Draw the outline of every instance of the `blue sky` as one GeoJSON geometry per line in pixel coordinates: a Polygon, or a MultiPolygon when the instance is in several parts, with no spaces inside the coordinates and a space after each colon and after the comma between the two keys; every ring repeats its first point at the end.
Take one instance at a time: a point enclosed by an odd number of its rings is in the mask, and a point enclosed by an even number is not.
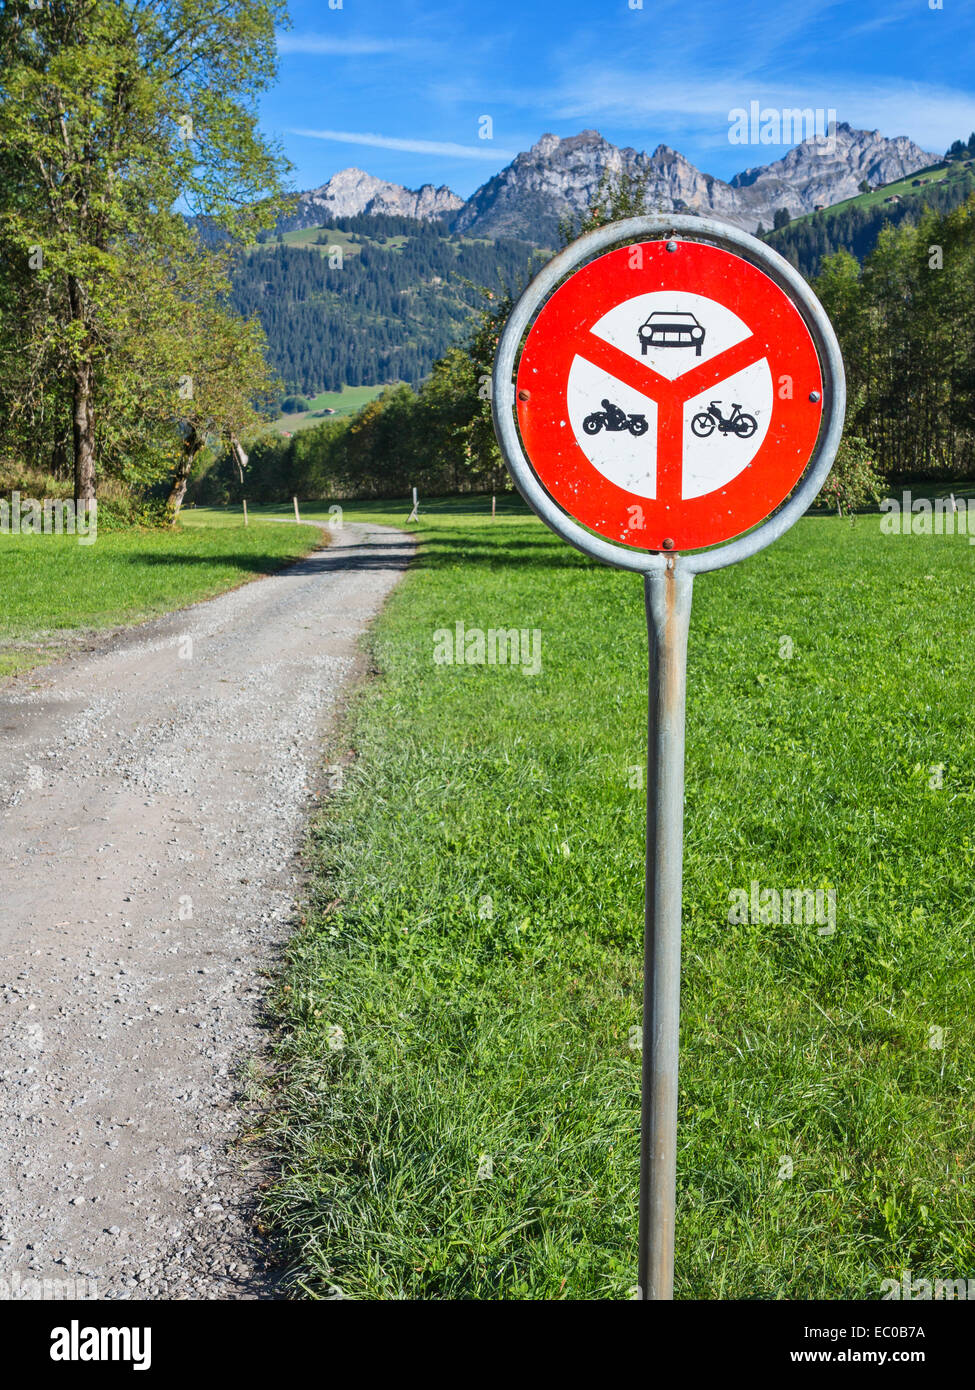
{"type": "Polygon", "coordinates": [[[292,27],[279,35],[280,81],[261,101],[263,129],[278,139],[295,165],[294,186],[311,188],[350,164],[409,187],[444,183],[465,197],[548,130],[564,137],[592,127],[616,143],[650,151],[662,142],[679,150],[701,168],[722,178],[785,153],[785,147],[731,145],[728,112],[756,100],[764,107],[834,108],[838,119],[891,136],[903,134],[939,153],[954,139],[975,130],[975,2],[967,0],[892,0],[641,0],[568,0],[341,0],[342,9],[329,9],[328,0],[292,0],[292,27]],[[484,115],[492,119],[492,139],[478,138],[484,115]]]}

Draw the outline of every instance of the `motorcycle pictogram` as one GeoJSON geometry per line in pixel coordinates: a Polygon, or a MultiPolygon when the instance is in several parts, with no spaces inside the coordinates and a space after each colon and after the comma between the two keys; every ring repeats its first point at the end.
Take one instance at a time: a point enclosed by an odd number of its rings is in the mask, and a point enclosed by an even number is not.
{"type": "Polygon", "coordinates": [[[594,412],[583,419],[583,429],[587,435],[596,435],[604,428],[609,432],[629,431],[633,436],[641,436],[648,431],[648,422],[645,415],[638,413],[628,414],[605,398],[601,402],[604,409],[600,412],[594,412]]]}
{"type": "Polygon", "coordinates": [[[727,417],[723,416],[720,409],[721,401],[711,401],[707,410],[695,415],[691,423],[692,432],[699,438],[705,438],[713,434],[716,424],[721,434],[733,434],[745,440],[754,434],[758,427],[758,423],[754,415],[742,412],[740,403],[732,403],[732,413],[727,417]]]}

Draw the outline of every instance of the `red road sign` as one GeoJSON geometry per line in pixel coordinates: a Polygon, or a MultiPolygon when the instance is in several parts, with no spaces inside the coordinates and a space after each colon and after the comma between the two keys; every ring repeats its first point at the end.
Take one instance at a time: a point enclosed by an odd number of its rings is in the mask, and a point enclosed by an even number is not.
{"type": "Polygon", "coordinates": [[[787,293],[749,261],[706,243],[652,241],[616,249],[578,269],[545,303],[528,334],[517,372],[518,419],[526,453],[542,486],[573,519],[611,540],[647,551],[694,549],[723,542],[757,525],[790,494],[813,454],[821,423],[823,380],[817,353],[805,322],[787,293]]]}

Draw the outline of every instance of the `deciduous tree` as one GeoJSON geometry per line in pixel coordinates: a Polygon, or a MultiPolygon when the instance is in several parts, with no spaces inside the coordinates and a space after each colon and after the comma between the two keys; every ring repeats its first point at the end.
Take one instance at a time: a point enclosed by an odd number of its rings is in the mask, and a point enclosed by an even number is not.
{"type": "MultiPolygon", "coordinates": [[[[258,132],[255,99],[276,73],[275,25],[286,20],[281,0],[151,0],[145,4],[108,0],[54,0],[36,8],[25,0],[11,0],[0,13],[0,268],[2,303],[10,312],[0,344],[0,388],[4,393],[3,425],[20,448],[43,428],[56,440],[69,417],[75,492],[79,500],[94,497],[102,449],[121,471],[165,466],[166,446],[153,456],[148,432],[167,412],[144,404],[143,393],[169,389],[168,417],[179,428],[181,371],[172,370],[166,387],[160,349],[170,350],[174,370],[185,359],[178,328],[190,322],[177,308],[192,281],[204,286],[201,302],[213,328],[214,297],[222,272],[214,245],[271,227],[280,209],[284,159],[258,132]]],[[[192,375],[221,378],[216,359],[192,375]]],[[[217,334],[225,352],[227,325],[217,334]]]]}

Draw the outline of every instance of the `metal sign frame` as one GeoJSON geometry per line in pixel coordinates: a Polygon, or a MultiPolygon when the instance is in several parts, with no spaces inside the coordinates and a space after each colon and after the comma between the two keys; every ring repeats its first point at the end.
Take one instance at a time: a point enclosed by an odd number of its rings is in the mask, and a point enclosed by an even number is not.
{"type": "Polygon", "coordinates": [[[610,565],[643,574],[649,650],[647,805],[638,1299],[649,1301],[673,1298],[676,1190],[676,1144],[680,986],[686,656],[694,574],[720,569],[756,553],[781,536],[803,514],[819,492],[832,465],[841,437],[845,412],[845,377],[839,345],[823,308],[800,274],[776,252],[749,234],[709,219],[678,215],[637,217],[619,221],[582,236],[549,263],[522,294],[501,335],[493,372],[492,405],[496,435],[513,478],[525,501],[546,525],[581,552],[610,565]],[[681,239],[711,243],[757,266],[792,300],[809,332],[823,373],[823,415],[814,450],[792,495],[755,528],[713,548],[687,552],[633,550],[599,537],[572,519],[545,490],[523,451],[515,414],[515,370],[522,341],[538,310],[573,271],[603,250],[637,239],[681,239]]]}
{"type": "Polygon", "coordinates": [[[794,524],[818,494],[836,455],[845,416],[845,377],[841,354],[831,325],[819,301],[796,269],[775,251],[749,234],[711,219],[681,215],[627,218],[585,234],[549,262],[524,291],[508,320],[498,345],[492,381],[492,408],[495,430],[504,458],[521,495],[539,518],[571,545],[604,563],[645,574],[663,570],[674,553],[636,551],[600,538],[569,517],[541,485],[524,452],[515,416],[515,368],[522,339],[539,309],[566,277],[597,253],[634,239],[692,240],[705,242],[741,257],[763,271],[794,303],[810,332],[824,375],[823,417],[816,448],[793,495],[756,529],[712,549],[680,553],[682,571],[701,574],[737,562],[768,546],[794,524]]]}

